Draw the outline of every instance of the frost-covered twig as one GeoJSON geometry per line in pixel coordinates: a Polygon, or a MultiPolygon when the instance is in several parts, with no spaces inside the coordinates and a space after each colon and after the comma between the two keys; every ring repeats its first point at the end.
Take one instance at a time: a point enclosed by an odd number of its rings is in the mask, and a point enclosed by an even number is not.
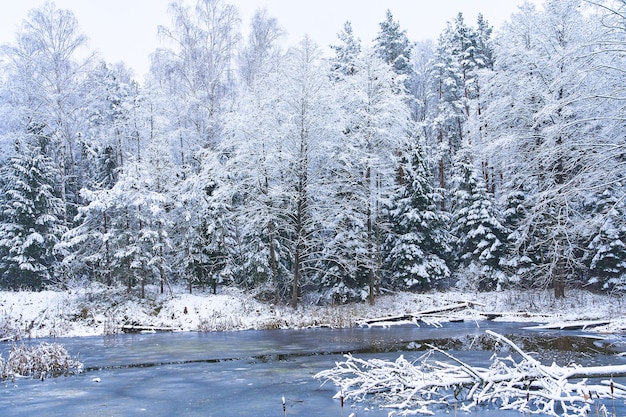
{"type": "Polygon", "coordinates": [[[557,416],[573,416],[586,415],[594,401],[601,399],[626,398],[626,388],[610,381],[588,384],[587,378],[626,375],[626,366],[589,367],[544,365],[506,338],[488,330],[488,335],[509,346],[521,356],[519,362],[510,357],[502,358],[494,355],[488,368],[472,366],[437,348],[433,348],[415,362],[408,361],[402,356],[393,362],[376,359],[364,360],[347,354],[345,361],[336,363],[335,368],[318,373],[314,378],[335,383],[346,400],[361,401],[372,395],[377,395],[386,407],[398,409],[400,414],[431,413],[434,405],[457,403],[467,410],[480,405],[495,404],[502,408],[557,416]],[[432,357],[435,352],[441,353],[448,361],[437,361],[432,357]]]}

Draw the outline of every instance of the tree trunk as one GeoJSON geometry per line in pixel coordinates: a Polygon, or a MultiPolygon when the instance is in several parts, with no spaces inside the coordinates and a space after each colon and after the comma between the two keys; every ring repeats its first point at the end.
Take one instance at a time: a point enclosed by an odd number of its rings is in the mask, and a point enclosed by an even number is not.
{"type": "Polygon", "coordinates": [[[276,256],[276,252],[274,240],[274,227],[273,222],[269,221],[267,226],[268,232],[268,236],[270,256],[270,266],[272,274],[272,279],[274,280],[275,294],[275,302],[278,302],[279,298],[278,272],[276,256]]]}
{"type": "Polygon", "coordinates": [[[554,267],[552,282],[554,291],[554,295],[556,299],[563,299],[565,296],[565,273],[566,275],[565,260],[563,251],[560,247],[555,255],[559,257],[555,262],[555,269],[554,267]]]}
{"type": "Polygon", "coordinates": [[[294,271],[292,286],[292,298],[291,305],[294,309],[297,308],[299,296],[302,270],[303,254],[304,232],[304,218],[306,207],[306,194],[305,190],[306,174],[301,174],[304,176],[299,179],[299,193],[297,205],[295,233],[294,271]]]}
{"type": "MultiPolygon", "coordinates": [[[[443,154],[440,154],[438,164],[439,180],[439,184],[441,195],[441,210],[445,212],[445,165],[444,158],[443,154]]],[[[441,128],[439,128],[438,136],[440,147],[440,153],[442,148],[441,148],[443,141],[443,132],[441,128]]]]}
{"type": "MultiPolygon", "coordinates": [[[[367,244],[368,262],[367,266],[368,270],[368,279],[369,293],[368,298],[370,306],[375,304],[375,281],[374,266],[375,260],[373,227],[371,203],[371,197],[368,192],[367,209],[366,213],[367,217],[367,237],[368,241],[367,244]]],[[[370,182],[371,180],[371,171],[369,165],[366,168],[366,185],[371,192],[370,182]]]]}
{"type": "Polygon", "coordinates": [[[301,264],[299,244],[298,242],[296,245],[296,251],[294,257],[294,272],[292,286],[292,294],[291,307],[296,309],[298,304],[299,292],[300,279],[301,269],[300,262],[301,264]]]}
{"type": "MultiPolygon", "coordinates": [[[[292,286],[292,298],[291,305],[294,309],[297,308],[299,298],[300,284],[301,279],[302,249],[303,219],[303,214],[304,204],[301,199],[298,203],[296,219],[295,237],[296,239],[294,257],[294,270],[292,286]]],[[[302,199],[302,194],[300,198],[302,199]]]]}
{"type": "MultiPolygon", "coordinates": [[[[111,257],[110,253],[109,240],[107,236],[105,243],[105,249],[106,271],[106,284],[108,287],[112,286],[111,267],[111,257]]],[[[108,233],[107,211],[105,210],[103,214],[103,232],[106,237],[108,233]]]]}
{"type": "MultiPolygon", "coordinates": [[[[554,271],[553,280],[554,294],[555,298],[560,299],[565,297],[565,285],[566,263],[563,245],[565,238],[561,232],[557,236],[560,241],[557,243],[558,247],[554,254],[558,258],[554,261],[556,271],[554,271]]],[[[562,188],[565,182],[565,178],[563,154],[562,148],[563,144],[563,136],[558,136],[556,140],[556,146],[558,154],[555,169],[555,182],[557,186],[557,193],[559,197],[556,203],[563,201],[562,188]]],[[[557,222],[557,227],[559,227],[562,220],[560,217],[557,222]]],[[[559,93],[559,99],[562,99],[562,88],[559,93]]],[[[556,113],[560,115],[560,110],[556,113]]]]}

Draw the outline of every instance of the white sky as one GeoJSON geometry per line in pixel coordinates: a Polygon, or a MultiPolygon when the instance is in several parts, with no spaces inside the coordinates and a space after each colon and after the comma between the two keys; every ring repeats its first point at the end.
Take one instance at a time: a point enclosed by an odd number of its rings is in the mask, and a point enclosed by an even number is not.
{"type": "MultiPolygon", "coordinates": [[[[269,16],[277,18],[280,26],[288,32],[288,45],[296,44],[306,33],[322,47],[337,43],[337,35],[346,20],[350,20],[355,33],[366,45],[375,37],[388,9],[392,12],[394,18],[407,33],[410,40],[436,39],[445,26],[459,12],[463,12],[467,24],[475,25],[477,15],[480,11],[496,29],[515,12],[523,0],[229,0],[240,10],[243,32],[247,30],[250,19],[256,9],[267,8],[269,16]]],[[[159,45],[156,34],[158,25],[171,25],[167,9],[170,0],[55,0],[56,8],[73,10],[82,30],[90,38],[90,48],[98,50],[107,62],[113,63],[123,61],[134,70],[140,80],[149,69],[149,56],[159,45]]],[[[20,24],[27,16],[28,10],[44,5],[44,0],[0,0],[0,44],[11,43],[20,24]]],[[[188,4],[195,4],[195,0],[184,0],[188,4]]],[[[538,5],[542,0],[531,0],[538,5]]]]}

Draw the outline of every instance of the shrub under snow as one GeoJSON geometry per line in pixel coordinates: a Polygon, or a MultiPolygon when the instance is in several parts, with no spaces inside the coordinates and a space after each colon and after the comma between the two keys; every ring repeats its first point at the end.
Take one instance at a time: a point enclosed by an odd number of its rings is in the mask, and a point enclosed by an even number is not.
{"type": "Polygon", "coordinates": [[[24,344],[18,345],[14,344],[11,349],[6,360],[0,355],[0,379],[19,377],[36,377],[41,378],[65,374],[73,372],[81,372],[83,364],[79,361],[70,357],[67,351],[61,344],[42,342],[36,345],[28,346],[24,344]]]}

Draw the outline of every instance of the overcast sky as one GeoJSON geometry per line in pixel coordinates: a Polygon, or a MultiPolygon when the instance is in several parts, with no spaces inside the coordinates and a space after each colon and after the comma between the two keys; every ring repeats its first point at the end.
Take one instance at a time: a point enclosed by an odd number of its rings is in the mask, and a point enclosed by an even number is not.
{"type": "MultiPolygon", "coordinates": [[[[446,25],[459,12],[463,13],[468,24],[474,25],[479,11],[497,29],[522,4],[524,0],[233,0],[228,2],[236,5],[240,12],[244,33],[249,25],[250,18],[257,8],[266,8],[270,16],[276,17],[280,25],[288,34],[288,45],[296,44],[306,33],[322,47],[337,43],[337,34],[342,28],[345,21],[350,20],[355,33],[366,45],[375,37],[379,28],[378,24],[385,19],[385,13],[388,8],[412,40],[436,39],[446,25]]],[[[82,30],[90,38],[90,47],[99,51],[106,61],[113,63],[122,61],[132,68],[140,80],[149,69],[149,56],[159,45],[156,34],[158,25],[170,25],[167,6],[172,0],[55,0],[55,5],[59,8],[73,10],[82,30]]],[[[17,30],[30,9],[39,7],[44,4],[44,0],[0,0],[0,44],[13,42],[17,30]]],[[[195,0],[184,0],[189,4],[195,4],[195,0]]],[[[542,0],[531,0],[538,5],[542,0]]]]}

